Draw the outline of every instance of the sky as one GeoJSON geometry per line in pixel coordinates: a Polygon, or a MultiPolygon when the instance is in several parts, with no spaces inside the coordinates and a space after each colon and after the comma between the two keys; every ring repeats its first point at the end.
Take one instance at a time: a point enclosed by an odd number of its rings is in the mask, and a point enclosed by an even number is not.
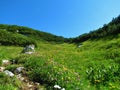
{"type": "Polygon", "coordinates": [[[113,18],[118,16],[119,14],[120,16],[120,0],[0,0],[0,24],[5,24],[16,25],[25,26],[38,30],[51,33],[59,36],[70,37],[75,37],[80,35],[97,29],[101,27],[105,24],[109,23],[113,18]]]}

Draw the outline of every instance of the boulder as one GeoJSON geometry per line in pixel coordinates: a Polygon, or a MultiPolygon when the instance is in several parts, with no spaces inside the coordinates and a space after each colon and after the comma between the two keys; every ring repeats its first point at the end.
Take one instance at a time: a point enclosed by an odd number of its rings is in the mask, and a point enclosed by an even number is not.
{"type": "Polygon", "coordinates": [[[12,77],[15,75],[10,71],[8,70],[5,70],[4,73],[9,76],[12,77]]]}
{"type": "Polygon", "coordinates": [[[34,52],[35,50],[35,45],[28,45],[23,49],[23,53],[28,52],[34,52]]]}

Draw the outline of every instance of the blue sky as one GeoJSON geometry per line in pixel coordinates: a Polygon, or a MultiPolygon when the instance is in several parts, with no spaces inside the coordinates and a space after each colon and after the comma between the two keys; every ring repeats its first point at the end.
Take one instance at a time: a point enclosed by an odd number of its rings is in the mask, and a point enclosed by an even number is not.
{"type": "Polygon", "coordinates": [[[106,24],[111,21],[113,17],[117,17],[120,13],[120,0],[0,0],[0,23],[3,24],[13,24],[30,27],[35,29],[51,33],[57,35],[67,37],[75,37],[84,33],[86,33],[90,31],[98,29],[98,28],[103,26],[103,24],[106,24]]]}

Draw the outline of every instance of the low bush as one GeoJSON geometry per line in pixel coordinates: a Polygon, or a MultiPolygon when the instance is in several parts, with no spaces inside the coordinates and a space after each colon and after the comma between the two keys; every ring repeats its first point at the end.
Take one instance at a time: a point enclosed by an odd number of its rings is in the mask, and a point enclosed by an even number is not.
{"type": "Polygon", "coordinates": [[[33,44],[37,46],[36,41],[31,38],[27,37],[23,35],[21,35],[17,33],[12,33],[4,30],[0,30],[0,44],[2,45],[6,45],[6,46],[10,45],[21,46],[25,46],[31,44],[33,44]]]}
{"type": "Polygon", "coordinates": [[[42,84],[46,84],[49,89],[53,90],[53,86],[55,85],[59,85],[63,88],[66,88],[66,90],[75,89],[75,90],[80,89],[80,78],[78,74],[79,73],[77,73],[73,70],[68,69],[68,68],[63,65],[60,64],[56,62],[53,61],[55,60],[46,60],[41,57],[37,57],[35,58],[34,57],[27,59],[27,62],[25,63],[25,67],[27,68],[29,72],[28,74],[31,80],[38,82],[42,84]]]}
{"type": "Polygon", "coordinates": [[[3,73],[0,73],[0,90],[19,90],[17,89],[21,87],[21,85],[20,81],[17,81],[19,80],[15,78],[17,77],[11,77],[11,78],[3,73]]]}
{"type": "Polygon", "coordinates": [[[95,67],[89,67],[88,71],[87,69],[86,71],[87,75],[87,79],[89,80],[92,85],[108,85],[109,82],[119,82],[120,80],[120,65],[116,64],[114,64],[108,67],[103,66],[105,65],[95,66],[97,67],[93,66],[95,67]]]}
{"type": "Polygon", "coordinates": [[[18,88],[10,84],[5,85],[1,85],[0,83],[0,90],[18,90],[18,88]]]}

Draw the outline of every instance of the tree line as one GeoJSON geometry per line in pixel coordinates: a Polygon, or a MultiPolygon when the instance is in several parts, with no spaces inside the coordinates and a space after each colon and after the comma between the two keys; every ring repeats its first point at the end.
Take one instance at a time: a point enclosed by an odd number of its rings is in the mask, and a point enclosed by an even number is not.
{"type": "Polygon", "coordinates": [[[113,37],[117,36],[120,32],[120,14],[118,17],[114,18],[113,19],[110,23],[106,24],[103,25],[103,27],[98,29],[94,31],[91,31],[88,33],[83,34],[75,38],[71,38],[71,40],[70,41],[75,43],[79,43],[85,41],[89,39],[93,39],[91,40],[95,39],[104,38],[109,36],[113,36],[113,37]]]}

